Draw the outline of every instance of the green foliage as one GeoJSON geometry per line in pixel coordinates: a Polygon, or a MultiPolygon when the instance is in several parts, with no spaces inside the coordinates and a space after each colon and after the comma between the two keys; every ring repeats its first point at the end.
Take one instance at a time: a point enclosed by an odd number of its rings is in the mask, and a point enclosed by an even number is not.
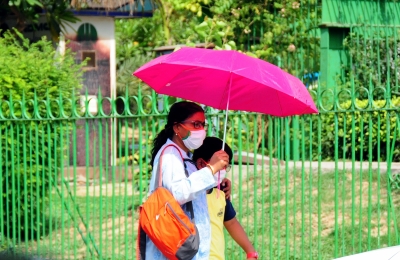
{"type": "Polygon", "coordinates": [[[2,195],[1,223],[7,236],[28,239],[35,237],[37,231],[45,224],[43,214],[45,207],[49,185],[53,185],[50,178],[52,174],[59,171],[58,167],[65,148],[60,145],[60,131],[62,123],[50,120],[28,120],[44,116],[50,119],[50,115],[61,118],[59,107],[61,103],[65,113],[71,114],[72,102],[65,102],[65,98],[73,99],[74,93],[78,94],[81,87],[81,65],[76,65],[73,56],[68,50],[64,56],[57,56],[51,42],[44,39],[32,44],[16,32],[18,38],[7,32],[4,39],[0,37],[0,166],[2,185],[0,186],[2,195]],[[19,119],[15,121],[5,119],[14,117],[19,119]],[[58,99],[59,103],[48,101],[58,99]],[[61,95],[64,101],[59,99],[61,95]]]}
{"type": "Polygon", "coordinates": [[[384,99],[385,90],[389,90],[398,91],[398,69],[400,66],[400,44],[398,40],[391,35],[391,31],[380,30],[380,31],[365,30],[359,31],[359,28],[355,28],[356,32],[351,33],[344,41],[344,45],[348,51],[349,59],[353,62],[350,69],[350,64],[345,64],[344,68],[346,75],[343,81],[348,82],[354,81],[354,88],[365,88],[373,93],[374,99],[384,99]]]}
{"type": "Polygon", "coordinates": [[[203,38],[206,45],[207,46],[214,44],[216,49],[224,49],[229,50],[236,49],[236,43],[232,40],[233,32],[231,27],[227,25],[224,21],[215,16],[214,18],[210,19],[205,18],[202,23],[195,27],[196,32],[197,32],[202,40],[203,38]]]}
{"type": "Polygon", "coordinates": [[[153,13],[153,19],[158,22],[158,32],[163,36],[162,43],[168,45],[181,44],[182,38],[188,38],[192,37],[193,30],[191,27],[193,26],[193,22],[197,23],[196,17],[202,17],[202,11],[200,3],[204,1],[194,0],[154,0],[157,6],[157,10],[153,13]]]}
{"type": "MultiPolygon", "coordinates": [[[[230,113],[227,126],[226,141],[235,151],[245,151],[261,154],[264,144],[264,153],[273,158],[279,158],[285,160],[293,160],[294,153],[302,157],[302,142],[304,142],[305,152],[304,157],[314,160],[335,161],[335,149],[337,148],[339,159],[362,161],[385,161],[392,160],[396,162],[400,162],[400,125],[399,116],[395,109],[400,106],[400,98],[393,98],[388,105],[385,100],[372,101],[355,99],[353,110],[351,101],[344,101],[339,104],[338,111],[307,116],[300,120],[300,126],[295,130],[292,118],[277,118],[243,112],[234,114],[230,113]],[[292,144],[296,139],[301,143],[296,151],[292,144]],[[285,154],[286,144],[290,146],[290,158],[285,154]],[[271,144],[272,150],[267,147],[271,144]],[[319,133],[321,140],[317,139],[319,133]],[[276,153],[280,148],[280,154],[276,153]],[[288,120],[286,126],[285,120],[288,120]]],[[[222,138],[224,122],[222,114],[215,115],[211,113],[207,119],[212,126],[209,131],[209,135],[215,135],[222,138]]]]}
{"type": "MultiPolygon", "coordinates": [[[[2,9],[8,12],[12,12],[17,15],[19,19],[18,19],[17,23],[21,23],[22,25],[22,19],[34,22],[37,22],[39,17],[37,10],[38,7],[43,7],[43,5],[37,0],[9,0],[8,5],[4,5],[1,9],[2,9]]],[[[7,12],[2,11],[5,13],[7,12]]]]}
{"type": "MultiPolygon", "coordinates": [[[[151,95],[152,89],[143,83],[142,84],[140,79],[132,76],[132,73],[145,63],[151,60],[151,56],[141,55],[135,55],[137,56],[126,59],[118,64],[117,85],[117,96],[128,98],[128,102],[130,105],[130,111],[132,112],[137,111],[137,101],[131,97],[138,96],[139,92],[143,95],[151,95]]],[[[119,111],[123,111],[124,109],[123,105],[120,105],[121,101],[120,99],[117,104],[119,108],[119,111]]]]}
{"type": "MultiPolygon", "coordinates": [[[[384,161],[391,159],[394,161],[400,161],[400,149],[398,148],[400,144],[399,127],[396,123],[398,117],[396,113],[386,110],[378,110],[386,106],[385,100],[374,101],[375,111],[362,111],[369,106],[368,100],[360,100],[356,99],[354,105],[359,109],[351,110],[351,101],[347,101],[340,104],[340,107],[344,109],[343,112],[335,113],[325,113],[313,117],[311,130],[308,123],[306,132],[312,131],[314,133],[318,133],[318,126],[320,123],[321,129],[321,145],[316,137],[312,139],[313,152],[312,157],[316,161],[320,155],[322,160],[334,160],[335,156],[335,146],[337,145],[339,154],[339,158],[352,159],[354,151],[354,159],[358,161],[369,160],[375,161],[379,160],[384,161]],[[387,158],[387,149],[392,150],[393,144],[395,149],[393,151],[392,158],[387,158]],[[318,154],[318,146],[321,146],[321,154],[318,154]],[[338,136],[337,142],[335,138],[336,131],[338,136]],[[389,136],[390,144],[388,141],[389,136]]],[[[394,98],[391,102],[390,108],[400,107],[400,98],[394,98]]],[[[296,137],[301,139],[301,136],[296,137]]]]}
{"type": "Polygon", "coordinates": [[[116,49],[117,63],[119,64],[126,60],[126,59],[135,58],[139,55],[150,55],[154,47],[162,45],[162,38],[159,32],[156,17],[152,18],[132,19],[122,19],[116,20],[115,24],[116,38],[118,48],[116,49]]]}
{"type": "Polygon", "coordinates": [[[252,54],[257,57],[278,65],[294,75],[301,76],[309,72],[318,71],[319,67],[319,38],[315,29],[319,24],[320,11],[315,4],[308,1],[298,1],[294,0],[273,2],[267,1],[252,0],[248,1],[232,0],[228,1],[222,0],[217,0],[210,8],[213,14],[214,19],[218,18],[220,22],[224,22],[229,30],[222,43],[216,41],[216,45],[218,46],[231,42],[235,42],[238,50],[252,54]]]}
{"type": "MultiPolygon", "coordinates": [[[[136,149],[130,149],[126,155],[118,157],[118,167],[124,166],[132,170],[132,179],[133,187],[137,190],[141,189],[143,190],[147,190],[151,178],[152,170],[152,165],[150,165],[151,152],[150,149],[145,149],[152,146],[152,139],[147,140],[143,140],[141,145],[136,145],[136,149]]],[[[137,140],[135,142],[131,143],[131,146],[135,144],[137,140]]],[[[120,145],[124,147],[124,144],[120,145]]]]}
{"type": "Polygon", "coordinates": [[[154,13],[153,17],[148,19],[118,21],[117,26],[130,33],[121,34],[123,50],[117,56],[121,58],[131,57],[138,49],[141,54],[149,51],[153,48],[161,45],[184,44],[191,46],[197,43],[206,43],[207,46],[211,44],[217,49],[234,49],[279,65],[289,72],[300,77],[307,73],[317,71],[319,67],[319,42],[318,27],[320,16],[320,9],[315,2],[290,0],[277,2],[254,0],[217,0],[213,1],[205,0],[169,0],[165,1],[156,1],[158,8],[154,13]]]}
{"type": "Polygon", "coordinates": [[[25,29],[27,22],[32,22],[34,26],[38,23],[39,15],[40,13],[44,13],[52,36],[52,41],[58,41],[60,32],[65,32],[66,28],[66,23],[74,23],[80,20],[70,11],[70,1],[60,0],[10,0],[2,2],[8,2],[8,5],[4,5],[0,7],[0,15],[6,17],[11,14],[15,15],[17,18],[17,22],[15,28],[21,32],[25,29]]]}
{"type": "Polygon", "coordinates": [[[30,6],[39,5],[40,7],[41,3],[39,1],[35,0],[9,0],[9,5],[12,6],[21,6],[19,5],[26,6],[30,6]]]}
{"type": "MultiPolygon", "coordinates": [[[[116,40],[118,44],[117,53],[117,95],[125,97],[139,96],[139,86],[142,81],[137,78],[132,76],[132,73],[142,65],[154,58],[153,48],[163,45],[164,41],[162,32],[160,12],[156,10],[154,16],[151,18],[135,19],[121,19],[116,21],[116,40]]],[[[150,95],[152,90],[145,84],[141,84],[141,95],[150,95]]],[[[137,110],[137,102],[131,99],[129,101],[132,111],[137,110]]],[[[120,112],[124,109],[120,104],[120,112]]]]}
{"type": "MultiPolygon", "coordinates": [[[[69,1],[61,0],[40,0],[44,10],[45,10],[47,23],[48,23],[52,37],[54,41],[58,41],[61,32],[66,32],[66,23],[74,23],[81,20],[71,12],[70,7],[69,1]]],[[[37,1],[35,0],[29,0],[32,1],[37,1]]]]}
{"type": "MultiPolygon", "coordinates": [[[[116,36],[119,48],[117,48],[117,96],[128,97],[138,96],[140,86],[142,95],[151,95],[151,90],[146,84],[140,84],[141,80],[132,76],[132,73],[142,65],[154,58],[153,49],[156,44],[160,44],[162,41],[159,33],[156,33],[157,27],[152,18],[145,18],[141,19],[134,19],[130,20],[122,19],[116,21],[116,36]]],[[[137,102],[133,99],[129,97],[130,111],[134,111],[137,110],[137,102]]],[[[124,111],[124,107],[120,99],[118,101],[117,105],[119,111],[124,111]]]]}

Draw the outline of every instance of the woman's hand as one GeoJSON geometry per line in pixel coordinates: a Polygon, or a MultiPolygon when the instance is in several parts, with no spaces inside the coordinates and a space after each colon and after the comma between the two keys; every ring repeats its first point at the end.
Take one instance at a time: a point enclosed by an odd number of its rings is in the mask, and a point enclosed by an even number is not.
{"type": "Polygon", "coordinates": [[[224,178],[221,183],[221,185],[223,188],[222,190],[224,191],[226,198],[226,199],[230,199],[231,191],[231,181],[229,179],[225,178],[224,178]]]}
{"type": "Polygon", "coordinates": [[[212,173],[214,174],[221,170],[225,168],[229,161],[229,157],[227,153],[225,151],[221,150],[216,152],[215,152],[211,158],[209,163],[212,167],[215,172],[212,173]]]}

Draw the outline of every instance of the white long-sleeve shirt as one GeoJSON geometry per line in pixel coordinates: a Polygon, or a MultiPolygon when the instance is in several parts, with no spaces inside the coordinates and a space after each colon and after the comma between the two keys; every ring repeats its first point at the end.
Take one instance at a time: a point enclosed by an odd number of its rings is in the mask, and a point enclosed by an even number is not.
{"type": "MultiPolygon", "coordinates": [[[[199,232],[200,240],[200,245],[199,250],[193,260],[204,260],[209,259],[209,255],[211,239],[211,234],[210,221],[208,211],[206,195],[206,191],[217,184],[212,174],[210,169],[206,167],[198,171],[196,166],[189,162],[185,163],[190,177],[186,177],[181,157],[177,149],[173,147],[168,147],[165,151],[162,158],[162,185],[171,192],[181,206],[187,202],[192,201],[195,218],[195,223],[199,232]]],[[[151,192],[156,188],[155,179],[158,167],[160,154],[166,145],[173,144],[181,151],[183,158],[190,159],[186,153],[181,149],[175,143],[168,139],[165,145],[159,151],[155,158],[153,168],[149,191],[151,192]]],[[[147,238],[146,249],[146,260],[164,260],[166,259],[149,238],[147,238]]],[[[184,212],[191,218],[189,211],[184,212]]]]}

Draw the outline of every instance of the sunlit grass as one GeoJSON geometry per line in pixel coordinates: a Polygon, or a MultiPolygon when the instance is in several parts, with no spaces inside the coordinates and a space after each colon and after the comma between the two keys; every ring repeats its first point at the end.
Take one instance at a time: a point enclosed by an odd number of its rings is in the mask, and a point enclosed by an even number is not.
{"type": "MultiPolygon", "coordinates": [[[[339,171],[335,173],[320,174],[290,170],[279,173],[275,171],[270,172],[266,171],[248,175],[240,184],[235,183],[234,205],[239,213],[237,216],[264,259],[329,259],[397,244],[396,232],[400,227],[396,216],[400,216],[398,190],[391,192],[393,200],[389,208],[387,175],[380,175],[375,172],[360,172],[339,171]]],[[[238,246],[227,235],[227,259],[241,259],[245,256],[238,246]]]]}
{"type": "MultiPolygon", "coordinates": [[[[391,192],[392,196],[388,196],[387,176],[373,172],[355,172],[343,171],[321,174],[281,169],[281,172],[264,170],[253,173],[249,166],[249,173],[242,172],[242,181],[237,181],[238,172],[231,176],[233,183],[232,201],[237,212],[237,217],[247,231],[249,236],[262,256],[260,259],[328,259],[397,244],[396,229],[400,228],[396,215],[400,216],[400,202],[398,190],[391,192]]],[[[131,183],[116,183],[88,184],[60,186],[52,189],[48,211],[45,216],[52,224],[44,228],[40,240],[17,243],[18,248],[56,259],[106,259],[135,259],[137,228],[137,207],[140,203],[138,192],[133,188],[131,183]]],[[[245,259],[243,251],[226,234],[226,259],[245,259]]]]}

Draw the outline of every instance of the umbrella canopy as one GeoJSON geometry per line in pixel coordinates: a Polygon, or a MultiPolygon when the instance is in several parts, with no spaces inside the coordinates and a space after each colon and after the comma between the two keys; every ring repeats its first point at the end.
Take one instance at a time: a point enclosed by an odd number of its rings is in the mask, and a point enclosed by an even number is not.
{"type": "Polygon", "coordinates": [[[214,50],[186,47],[167,55],[161,56],[149,62],[138,69],[133,74],[144,81],[158,93],[181,98],[197,102],[219,109],[225,109],[264,113],[275,116],[288,116],[315,113],[319,113],[307,89],[301,81],[278,67],[262,60],[251,57],[236,51],[214,50]]]}

